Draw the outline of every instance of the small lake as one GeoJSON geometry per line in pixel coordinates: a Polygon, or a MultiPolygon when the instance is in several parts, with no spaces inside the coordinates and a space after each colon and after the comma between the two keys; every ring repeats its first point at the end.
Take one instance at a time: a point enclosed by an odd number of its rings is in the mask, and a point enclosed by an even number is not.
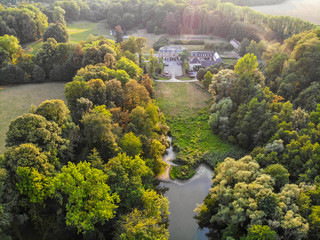
{"type": "Polygon", "coordinates": [[[261,12],[266,14],[277,15],[287,15],[295,17],[298,17],[304,20],[309,21],[318,25],[320,24],[320,0],[288,0],[284,2],[279,4],[273,5],[255,6],[251,8],[261,12]]]}
{"type": "MultiPolygon", "coordinates": [[[[193,210],[195,209],[197,203],[201,204],[208,193],[212,183],[211,180],[213,176],[213,172],[210,168],[203,164],[201,164],[198,168],[195,175],[189,180],[182,181],[176,180],[170,180],[160,183],[161,188],[162,187],[168,188],[164,195],[168,198],[170,202],[169,209],[170,213],[169,218],[169,226],[170,240],[205,240],[208,238],[204,235],[208,232],[208,229],[200,230],[198,226],[197,222],[194,218],[195,214],[193,210]]],[[[166,154],[163,156],[163,160],[172,165],[173,165],[170,161],[175,158],[175,154],[171,146],[167,150],[166,154]]],[[[168,139],[171,143],[171,138],[168,139]]]]}

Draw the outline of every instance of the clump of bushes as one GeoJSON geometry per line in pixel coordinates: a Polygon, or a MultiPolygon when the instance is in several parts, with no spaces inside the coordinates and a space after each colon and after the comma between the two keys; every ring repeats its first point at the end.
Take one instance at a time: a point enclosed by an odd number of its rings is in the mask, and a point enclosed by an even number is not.
{"type": "Polygon", "coordinates": [[[177,40],[173,41],[173,44],[178,45],[203,45],[206,43],[202,40],[190,40],[186,41],[180,40],[177,40]]]}
{"type": "Polygon", "coordinates": [[[169,44],[169,39],[167,37],[163,36],[159,38],[159,40],[154,43],[153,48],[155,51],[158,51],[160,48],[169,44]]]}
{"type": "Polygon", "coordinates": [[[190,179],[196,172],[194,168],[188,165],[183,165],[185,166],[173,166],[170,172],[170,176],[173,180],[177,178],[180,179],[190,179]]]}

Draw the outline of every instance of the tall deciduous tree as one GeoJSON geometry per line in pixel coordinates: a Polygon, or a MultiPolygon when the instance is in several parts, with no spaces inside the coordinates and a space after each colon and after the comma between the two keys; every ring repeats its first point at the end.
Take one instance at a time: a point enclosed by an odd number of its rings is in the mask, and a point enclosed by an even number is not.
{"type": "Polygon", "coordinates": [[[43,34],[43,40],[44,42],[48,40],[46,39],[53,38],[59,43],[64,43],[68,42],[69,36],[65,26],[64,25],[60,23],[55,23],[57,24],[50,24],[43,34]]]}
{"type": "Polygon", "coordinates": [[[66,194],[67,198],[66,211],[66,225],[76,227],[78,231],[83,233],[95,229],[95,224],[99,223],[103,223],[115,217],[115,212],[119,198],[116,193],[111,193],[110,187],[107,183],[108,176],[99,169],[92,168],[90,163],[82,162],[76,165],[70,161],[68,165],[62,168],[62,172],[57,175],[54,180],[54,187],[56,191],[66,194]]]}
{"type": "Polygon", "coordinates": [[[123,150],[125,152],[130,156],[133,157],[140,154],[142,150],[142,144],[139,138],[140,137],[135,136],[134,133],[130,132],[126,134],[125,134],[120,142],[120,146],[123,150]]]}

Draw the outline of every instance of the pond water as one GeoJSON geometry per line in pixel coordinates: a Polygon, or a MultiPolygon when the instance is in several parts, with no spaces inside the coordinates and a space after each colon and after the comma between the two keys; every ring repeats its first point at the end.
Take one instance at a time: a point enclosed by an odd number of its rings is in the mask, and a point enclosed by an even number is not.
{"type": "Polygon", "coordinates": [[[254,9],[261,12],[266,14],[277,15],[287,15],[295,17],[298,17],[304,20],[309,21],[318,25],[320,24],[320,0],[287,0],[287,1],[274,5],[269,5],[257,6],[251,7],[254,9]]]}
{"type": "MultiPolygon", "coordinates": [[[[202,203],[208,193],[211,186],[211,180],[214,172],[208,167],[202,164],[198,168],[195,175],[189,180],[184,181],[174,180],[169,180],[161,183],[160,186],[168,188],[164,195],[168,198],[170,202],[169,209],[171,213],[169,216],[169,224],[170,240],[204,240],[208,238],[204,235],[208,232],[208,229],[200,230],[196,221],[194,218],[195,213],[193,211],[195,208],[197,203],[202,203]]],[[[163,160],[171,164],[170,160],[175,159],[175,154],[171,146],[164,155],[163,160]]]]}

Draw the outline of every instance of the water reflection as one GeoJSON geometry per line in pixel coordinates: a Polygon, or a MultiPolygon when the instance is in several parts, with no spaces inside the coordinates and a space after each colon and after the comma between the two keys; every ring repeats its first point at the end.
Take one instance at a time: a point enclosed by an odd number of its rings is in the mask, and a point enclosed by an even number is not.
{"type": "MultiPolygon", "coordinates": [[[[170,240],[204,240],[208,238],[204,235],[208,232],[208,229],[200,230],[194,217],[195,213],[193,211],[195,208],[197,203],[202,203],[208,193],[211,186],[211,180],[214,172],[208,167],[204,165],[200,165],[197,170],[195,175],[191,179],[186,181],[172,180],[160,183],[160,188],[168,189],[164,194],[170,201],[169,209],[171,213],[169,216],[169,224],[170,240]]],[[[174,160],[175,154],[172,148],[170,146],[164,156],[163,160],[171,164],[170,160],[174,160]]]]}

